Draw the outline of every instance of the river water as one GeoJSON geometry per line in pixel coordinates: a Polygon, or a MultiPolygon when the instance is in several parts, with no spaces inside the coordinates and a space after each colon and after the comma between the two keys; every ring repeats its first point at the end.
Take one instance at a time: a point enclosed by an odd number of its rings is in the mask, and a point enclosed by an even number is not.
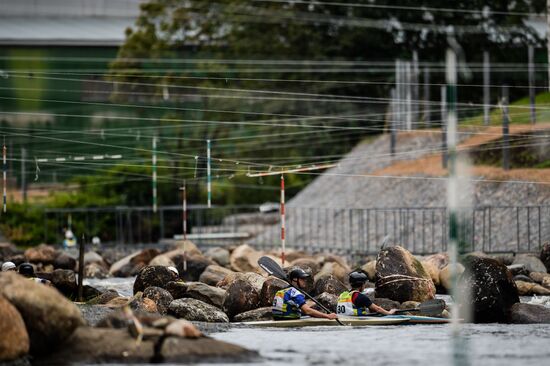
{"type": "MultiPolygon", "coordinates": [[[[468,365],[526,365],[541,366],[550,365],[550,324],[530,325],[486,324],[464,324],[462,328],[462,336],[458,352],[454,357],[451,325],[415,325],[364,327],[359,328],[345,327],[317,327],[298,329],[262,329],[248,328],[236,325],[226,330],[208,334],[212,337],[258,351],[262,357],[261,361],[246,365],[278,366],[307,365],[361,365],[368,366],[405,365],[409,366],[468,365]]],[[[90,285],[103,289],[114,288],[122,295],[131,296],[134,278],[116,278],[104,280],[87,280],[90,285]]],[[[522,302],[530,301],[530,298],[522,298],[522,302]]]]}

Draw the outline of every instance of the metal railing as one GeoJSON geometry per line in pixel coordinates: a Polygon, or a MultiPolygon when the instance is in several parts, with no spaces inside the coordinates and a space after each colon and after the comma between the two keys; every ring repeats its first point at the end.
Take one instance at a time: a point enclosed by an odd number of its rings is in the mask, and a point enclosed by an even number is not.
{"type": "MultiPolygon", "coordinates": [[[[389,234],[391,243],[397,243],[417,254],[428,254],[447,250],[448,242],[447,211],[446,207],[409,207],[352,209],[292,207],[286,206],[286,247],[315,252],[327,251],[342,254],[373,254],[378,252],[382,239],[389,234]]],[[[118,207],[46,210],[44,220],[44,237],[47,242],[59,243],[63,238],[63,228],[67,226],[67,219],[70,214],[74,233],[78,236],[84,233],[88,236],[99,235],[103,242],[126,244],[158,243],[162,238],[171,238],[182,233],[181,206],[161,206],[155,214],[150,207],[118,207]]],[[[503,252],[533,252],[539,250],[543,243],[550,241],[550,206],[485,206],[459,210],[459,243],[466,251],[503,252]]],[[[188,227],[194,241],[200,246],[216,246],[246,242],[260,249],[279,248],[280,242],[279,213],[260,214],[257,206],[230,206],[207,208],[203,206],[190,206],[188,210],[188,227]]]]}

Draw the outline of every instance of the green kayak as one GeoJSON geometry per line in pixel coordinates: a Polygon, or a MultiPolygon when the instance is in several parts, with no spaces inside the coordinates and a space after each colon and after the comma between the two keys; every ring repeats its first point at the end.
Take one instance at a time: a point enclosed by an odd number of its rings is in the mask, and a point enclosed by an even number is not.
{"type": "MultiPolygon", "coordinates": [[[[241,323],[246,326],[263,327],[292,328],[314,326],[339,326],[338,322],[329,319],[304,317],[299,319],[275,321],[276,320],[261,321],[245,322],[241,323]]],[[[391,318],[383,317],[364,317],[360,318],[356,317],[342,317],[338,319],[346,326],[373,326],[396,325],[406,323],[410,320],[406,317],[395,317],[391,318]]]]}

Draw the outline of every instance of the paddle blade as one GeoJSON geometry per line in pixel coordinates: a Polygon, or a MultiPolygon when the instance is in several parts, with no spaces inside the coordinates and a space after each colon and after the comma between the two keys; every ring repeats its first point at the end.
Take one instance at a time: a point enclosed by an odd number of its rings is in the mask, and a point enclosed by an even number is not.
{"type": "Polygon", "coordinates": [[[429,300],[420,304],[419,303],[418,309],[421,314],[429,316],[435,316],[439,315],[445,310],[446,304],[444,300],[440,299],[432,299],[434,300],[429,300]]]}
{"type": "Polygon", "coordinates": [[[268,257],[264,256],[258,260],[258,265],[263,269],[270,275],[274,276],[287,282],[288,282],[288,279],[285,273],[279,265],[272,259],[268,257]]]}

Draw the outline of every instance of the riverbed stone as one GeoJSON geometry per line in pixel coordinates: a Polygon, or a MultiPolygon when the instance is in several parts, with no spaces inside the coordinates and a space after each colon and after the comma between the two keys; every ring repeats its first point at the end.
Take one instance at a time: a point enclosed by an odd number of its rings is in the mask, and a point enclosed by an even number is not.
{"type": "Polygon", "coordinates": [[[220,266],[224,267],[230,265],[230,253],[228,249],[219,247],[215,247],[217,248],[212,248],[205,252],[204,255],[206,257],[213,261],[220,266]]]}
{"type": "Polygon", "coordinates": [[[226,323],[229,322],[228,316],[226,314],[216,307],[196,299],[188,298],[173,300],[169,307],[169,313],[179,318],[182,318],[191,321],[218,322],[222,322],[226,323]]]}
{"type": "Polygon", "coordinates": [[[376,279],[376,260],[371,260],[361,267],[361,270],[367,275],[369,280],[371,281],[375,281],[376,279]]]}
{"type": "Polygon", "coordinates": [[[112,275],[116,277],[129,277],[134,267],[134,265],[130,263],[131,258],[140,253],[140,251],[136,251],[131,254],[120,259],[111,265],[109,272],[112,275]]]}
{"type": "Polygon", "coordinates": [[[4,272],[0,274],[0,294],[15,306],[25,322],[26,328],[30,338],[30,353],[36,355],[45,354],[62,345],[77,327],[85,323],[78,309],[75,305],[60,294],[57,290],[29,280],[15,273],[4,272]]]}
{"type": "Polygon", "coordinates": [[[228,316],[231,320],[236,315],[260,307],[260,298],[261,288],[259,289],[252,283],[244,278],[238,278],[233,282],[231,283],[227,290],[223,303],[222,309],[228,316]]]}
{"type": "Polygon", "coordinates": [[[329,293],[338,296],[343,292],[347,290],[346,286],[339,280],[335,276],[331,275],[327,275],[317,279],[315,283],[314,292],[316,294],[329,293]]]}
{"type": "Polygon", "coordinates": [[[149,265],[154,266],[155,266],[176,267],[175,263],[167,256],[164,254],[160,254],[153,258],[149,263],[149,265]]]}
{"type": "Polygon", "coordinates": [[[151,286],[146,288],[143,292],[143,297],[150,299],[155,302],[158,312],[162,315],[166,314],[168,310],[170,303],[174,300],[170,292],[162,288],[155,286],[151,286]]]}
{"type": "Polygon", "coordinates": [[[517,287],[519,296],[528,296],[537,295],[546,296],[550,296],[550,289],[543,287],[543,286],[533,282],[520,281],[516,280],[515,283],[517,287]]]}
{"type": "Polygon", "coordinates": [[[190,255],[186,254],[184,255],[178,255],[172,258],[179,272],[181,278],[182,278],[186,281],[198,281],[201,275],[205,270],[209,266],[216,263],[205,257],[200,254],[192,254],[190,255]],[[186,265],[183,263],[186,259],[186,265]]]}
{"type": "Polygon", "coordinates": [[[453,266],[456,266],[456,272],[457,276],[460,276],[464,271],[464,267],[462,264],[458,263],[457,264],[453,264],[455,265],[450,264],[441,269],[439,273],[439,278],[440,286],[444,288],[448,294],[449,292],[450,294],[452,287],[452,272],[453,266]]]}
{"type": "Polygon", "coordinates": [[[319,264],[314,258],[309,257],[305,257],[303,258],[299,258],[291,262],[291,266],[298,267],[299,267],[305,270],[305,269],[309,269],[311,273],[312,276],[315,276],[319,272],[321,268],[319,264]]]}
{"type": "Polygon", "coordinates": [[[132,264],[137,265],[141,264],[144,266],[148,265],[151,260],[155,257],[160,254],[159,250],[155,248],[148,248],[143,250],[139,253],[135,255],[131,258],[129,262],[132,264]]]}
{"type": "Polygon", "coordinates": [[[106,268],[102,265],[98,263],[91,263],[84,266],[84,278],[104,279],[110,277],[109,273],[106,268]]]}
{"type": "Polygon", "coordinates": [[[41,244],[36,247],[33,247],[26,250],[24,254],[28,262],[34,263],[53,264],[55,260],[59,253],[53,246],[48,245],[44,244],[41,244]]]}
{"type": "Polygon", "coordinates": [[[116,290],[110,289],[100,294],[94,298],[88,301],[87,304],[92,305],[104,305],[108,303],[110,301],[120,296],[118,292],[116,290]]]}
{"type": "Polygon", "coordinates": [[[540,259],[547,269],[547,272],[550,273],[550,242],[545,242],[547,243],[544,243],[541,249],[540,255],[540,259]]]}
{"type": "Polygon", "coordinates": [[[55,269],[75,270],[76,268],[77,262],[75,258],[71,256],[66,253],[62,253],[56,257],[53,264],[55,269]]]}
{"type": "Polygon", "coordinates": [[[530,274],[530,270],[529,272],[524,264],[512,264],[507,266],[508,270],[509,269],[513,276],[520,275],[524,275],[529,276],[530,274]]]}
{"type": "Polygon", "coordinates": [[[253,272],[258,271],[259,267],[257,263],[262,254],[261,252],[257,251],[248,245],[247,244],[243,244],[234,249],[230,256],[230,263],[231,267],[234,271],[241,272],[253,272]]]}
{"type": "Polygon", "coordinates": [[[379,306],[388,311],[392,309],[399,309],[400,307],[400,303],[391,299],[385,298],[373,297],[375,298],[371,298],[371,300],[374,304],[379,306]]]}
{"type": "Polygon", "coordinates": [[[542,284],[547,278],[549,282],[550,280],[550,275],[549,273],[537,272],[531,272],[529,275],[530,278],[534,281],[540,284],[542,284]]]}
{"type": "Polygon", "coordinates": [[[76,275],[74,271],[70,270],[57,269],[53,271],[51,281],[54,286],[62,293],[68,297],[73,297],[77,292],[77,284],[76,275]]]}
{"type": "MultiPolygon", "coordinates": [[[[327,275],[332,275],[341,282],[345,284],[348,282],[348,276],[351,270],[347,265],[343,265],[338,261],[329,261],[324,263],[317,275],[316,274],[315,279],[323,277],[327,275]]],[[[336,258],[335,256],[330,258],[336,258]]]]}
{"type": "Polygon", "coordinates": [[[396,246],[383,249],[378,253],[376,267],[376,278],[375,289],[376,297],[388,298],[399,302],[412,301],[422,302],[434,298],[436,291],[435,286],[429,274],[427,274],[422,265],[409,251],[400,246],[396,246]]]}
{"type": "Polygon", "coordinates": [[[3,242],[1,243],[0,244],[0,262],[4,262],[10,260],[8,259],[16,255],[22,254],[20,250],[18,250],[16,246],[10,243],[3,242]]]}
{"type": "Polygon", "coordinates": [[[273,320],[272,313],[272,306],[263,307],[238,314],[233,319],[234,322],[263,321],[268,320],[273,320]]]}
{"type": "MultiPolygon", "coordinates": [[[[502,322],[508,322],[510,315],[510,311],[513,304],[519,302],[518,290],[513,280],[511,272],[506,267],[495,260],[490,258],[469,256],[463,259],[463,263],[465,270],[459,278],[459,285],[458,289],[460,296],[459,298],[466,302],[462,308],[471,308],[474,322],[479,323],[502,322]]],[[[462,317],[469,321],[468,314],[461,314],[462,317]]]]}
{"type": "Polygon", "coordinates": [[[179,299],[185,297],[185,293],[187,292],[187,283],[186,283],[182,281],[171,281],[166,284],[165,289],[172,295],[173,299],[179,299]]]}
{"type": "Polygon", "coordinates": [[[521,303],[517,303],[512,306],[511,311],[511,318],[510,322],[516,324],[536,324],[541,323],[550,324],[550,309],[542,305],[538,305],[521,303]]]}
{"type": "Polygon", "coordinates": [[[22,357],[29,352],[29,337],[23,320],[20,314],[17,310],[5,297],[0,295],[0,362],[14,360],[22,357]]]}
{"type": "Polygon", "coordinates": [[[430,277],[435,286],[439,286],[440,285],[439,274],[440,271],[434,263],[430,262],[422,261],[421,263],[424,268],[425,271],[430,277]]]}
{"type": "Polygon", "coordinates": [[[252,272],[240,273],[236,272],[232,272],[232,273],[228,275],[221,281],[216,286],[227,290],[230,286],[233,283],[237,280],[243,280],[247,282],[259,293],[260,293],[266,278],[262,276],[257,273],[252,272]]]}
{"type": "Polygon", "coordinates": [[[514,260],[513,264],[523,264],[526,268],[528,272],[547,272],[547,268],[543,263],[537,256],[529,254],[517,254],[514,260]]]}
{"type": "Polygon", "coordinates": [[[94,251],[89,251],[85,253],[84,258],[84,264],[96,263],[103,264],[104,264],[104,260],[102,256],[96,252],[94,251]]]}
{"type": "Polygon", "coordinates": [[[264,282],[262,288],[260,292],[260,306],[266,307],[272,305],[276,292],[282,289],[289,287],[288,283],[278,278],[273,276],[269,276],[264,282]]]}
{"type": "Polygon", "coordinates": [[[229,269],[222,267],[218,265],[209,265],[201,274],[198,280],[208,285],[215,286],[226,277],[226,276],[235,272],[229,269]]]}
{"type": "MultiPolygon", "coordinates": [[[[314,297],[316,298],[314,299],[316,300],[326,308],[331,311],[331,312],[336,313],[337,306],[338,300],[338,296],[334,294],[326,292],[324,292],[314,297]]],[[[315,309],[322,312],[326,312],[316,304],[312,306],[315,309]]]]}
{"type": "Polygon", "coordinates": [[[184,297],[197,299],[221,309],[226,295],[226,291],[221,288],[212,286],[199,282],[186,282],[187,287],[187,291],[185,292],[184,297]]]}
{"type": "Polygon", "coordinates": [[[148,287],[154,286],[164,288],[168,282],[178,280],[178,276],[172,271],[166,267],[162,266],[147,266],[142,269],[138,274],[134,283],[133,290],[134,294],[140,291],[144,290],[148,287]]]}
{"type": "Polygon", "coordinates": [[[177,319],[172,321],[165,327],[164,332],[165,335],[176,336],[176,337],[192,339],[197,339],[203,336],[202,332],[194,325],[190,322],[184,319],[177,319]]]}

